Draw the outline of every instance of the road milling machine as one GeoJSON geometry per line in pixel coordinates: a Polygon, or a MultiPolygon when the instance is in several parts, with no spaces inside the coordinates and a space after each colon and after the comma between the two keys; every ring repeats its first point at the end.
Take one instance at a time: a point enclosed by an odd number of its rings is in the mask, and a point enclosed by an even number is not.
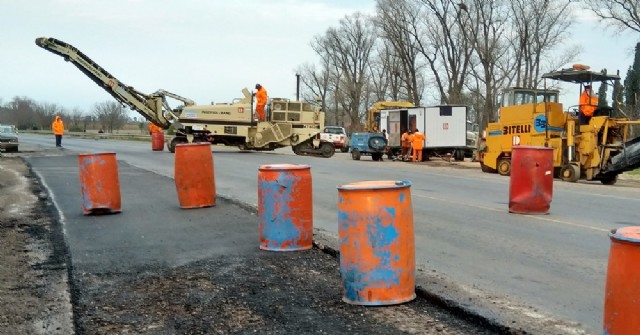
{"type": "Polygon", "coordinates": [[[543,75],[545,82],[544,89],[509,88],[503,91],[499,112],[499,121],[488,124],[478,151],[478,158],[483,172],[497,172],[502,175],[511,175],[511,154],[513,146],[541,146],[553,148],[554,170],[555,177],[564,181],[575,182],[580,179],[589,180],[596,180],[606,185],[611,185],[615,183],[619,174],[640,167],[640,137],[630,138],[631,125],[640,124],[640,121],[629,120],[621,111],[606,107],[598,108],[588,124],[580,125],[578,119],[579,105],[573,105],[564,110],[559,100],[559,90],[547,89],[546,79],[578,84],[580,89],[576,96],[576,102],[585,85],[596,83],[611,85],[620,80],[619,76],[589,70],[588,66],[576,64],[571,68],[551,72],[543,75]]]}
{"type": "Polygon", "coordinates": [[[317,107],[309,103],[279,98],[272,98],[266,107],[268,116],[266,121],[258,122],[253,109],[253,96],[246,88],[242,90],[244,96],[229,103],[219,103],[208,105],[197,105],[191,100],[163,90],[150,94],[144,94],[121,82],[73,46],[57,39],[41,37],[36,39],[37,45],[69,61],[121,103],[136,111],[149,121],[165,129],[173,125],[176,135],[169,139],[167,144],[169,151],[174,152],[177,144],[193,142],[206,142],[238,147],[242,150],[272,150],[288,146],[292,147],[295,154],[328,157],[334,156],[335,150],[333,143],[320,141],[319,134],[324,128],[324,113],[317,107]],[[179,107],[170,108],[167,97],[182,102],[179,107]]]}

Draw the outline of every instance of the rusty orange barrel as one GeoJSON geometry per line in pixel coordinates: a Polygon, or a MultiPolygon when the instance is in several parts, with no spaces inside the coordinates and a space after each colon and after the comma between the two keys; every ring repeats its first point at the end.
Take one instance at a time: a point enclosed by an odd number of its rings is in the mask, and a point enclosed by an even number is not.
{"type": "Polygon", "coordinates": [[[312,179],[309,165],[275,164],[273,165],[263,165],[259,167],[258,180],[258,209],[259,217],[260,249],[272,251],[291,251],[304,250],[312,248],[313,230],[312,189],[312,179]]]}
{"type": "Polygon", "coordinates": [[[82,207],[84,215],[115,213],[121,212],[121,200],[116,153],[96,153],[94,154],[79,154],[78,159],[80,180],[80,184],[82,199],[82,207]]]}
{"type": "Polygon", "coordinates": [[[407,302],[415,299],[415,249],[412,204],[410,189],[411,184],[407,181],[364,181],[339,186],[338,209],[340,252],[340,268],[343,285],[343,302],[359,305],[389,305],[407,302]]]}
{"type": "Polygon", "coordinates": [[[520,214],[548,214],[552,198],[554,166],[553,165],[553,148],[536,146],[514,146],[512,150],[510,182],[509,195],[509,212],[520,214]]]}
{"type": "Polygon", "coordinates": [[[152,150],[155,151],[163,151],[164,147],[164,136],[163,132],[154,132],[151,134],[152,144],[152,150]]]}
{"type": "Polygon", "coordinates": [[[211,145],[207,142],[201,143],[191,143],[177,144],[175,149],[174,176],[179,203],[181,208],[197,208],[215,206],[216,202],[216,193],[214,172],[213,155],[211,151],[211,145]]]}
{"type": "Polygon", "coordinates": [[[611,241],[606,281],[603,329],[603,334],[612,335],[640,334],[640,227],[632,226],[613,230],[609,235],[611,241]]]}

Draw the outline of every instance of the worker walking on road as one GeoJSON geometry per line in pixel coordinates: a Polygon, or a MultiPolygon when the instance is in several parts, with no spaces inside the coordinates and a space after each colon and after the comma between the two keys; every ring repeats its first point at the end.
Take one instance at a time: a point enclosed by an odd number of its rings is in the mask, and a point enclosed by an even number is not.
{"type": "Polygon", "coordinates": [[[416,128],[413,134],[412,139],[413,152],[412,159],[415,162],[421,162],[422,160],[422,154],[424,142],[425,139],[426,141],[426,136],[418,131],[420,130],[416,128]]]}
{"type": "Polygon", "coordinates": [[[253,94],[256,98],[256,113],[259,121],[264,121],[266,120],[265,115],[265,106],[267,102],[267,93],[266,89],[259,84],[255,84],[257,85],[255,87],[257,91],[253,94]]]}
{"type": "Polygon", "coordinates": [[[56,146],[57,147],[62,147],[61,143],[63,134],[64,134],[64,124],[60,116],[56,115],[51,127],[55,136],[56,146]]]}
{"type": "Polygon", "coordinates": [[[595,111],[598,106],[598,97],[592,92],[591,85],[585,85],[583,92],[580,96],[579,105],[580,112],[579,115],[579,125],[585,125],[589,124],[589,122],[595,111]]]}

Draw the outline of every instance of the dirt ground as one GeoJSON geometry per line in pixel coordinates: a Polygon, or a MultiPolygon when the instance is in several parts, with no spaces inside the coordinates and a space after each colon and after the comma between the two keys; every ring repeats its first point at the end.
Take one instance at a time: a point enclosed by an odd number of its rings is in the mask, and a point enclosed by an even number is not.
{"type": "MultiPolygon", "coordinates": [[[[397,306],[375,307],[354,306],[343,303],[338,261],[335,256],[316,248],[304,252],[288,253],[260,253],[250,258],[231,255],[207,259],[175,268],[161,267],[141,268],[123,273],[77,273],[72,271],[59,216],[46,190],[21,157],[24,153],[0,156],[0,278],[0,334],[477,334],[520,333],[486,326],[477,320],[465,320],[465,316],[457,316],[420,296],[412,302],[397,306]]],[[[26,152],[30,155],[61,154],[55,150],[26,152]]]]}

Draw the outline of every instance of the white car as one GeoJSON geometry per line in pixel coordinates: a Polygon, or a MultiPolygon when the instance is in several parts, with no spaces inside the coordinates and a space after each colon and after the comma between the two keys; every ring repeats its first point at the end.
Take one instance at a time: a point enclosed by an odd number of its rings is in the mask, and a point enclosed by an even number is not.
{"type": "Polygon", "coordinates": [[[349,149],[349,140],[348,136],[344,127],[336,126],[326,126],[323,131],[320,135],[320,140],[329,142],[333,143],[335,147],[341,150],[341,152],[347,152],[349,149]]]}

